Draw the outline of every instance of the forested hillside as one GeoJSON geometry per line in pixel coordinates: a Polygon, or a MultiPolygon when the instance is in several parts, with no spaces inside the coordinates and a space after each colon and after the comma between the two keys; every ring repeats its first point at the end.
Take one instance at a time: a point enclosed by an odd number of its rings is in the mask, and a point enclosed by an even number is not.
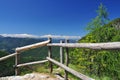
{"type": "MultiPolygon", "coordinates": [[[[118,50],[101,50],[103,51],[98,50],[82,49],[75,49],[71,51],[70,57],[71,59],[71,63],[75,65],[79,71],[83,73],[91,76],[95,78],[95,79],[102,80],[120,80],[120,51],[118,50]]],[[[101,27],[97,28],[89,33],[81,39],[80,38],[79,43],[94,43],[111,42],[116,42],[120,41],[120,18],[116,19],[105,25],[101,27]]]]}
{"type": "MultiPolygon", "coordinates": [[[[24,46],[40,42],[47,40],[47,38],[20,38],[10,37],[6,37],[0,36],[0,57],[2,57],[6,55],[8,55],[15,52],[15,48],[24,46]]],[[[47,52],[48,54],[47,49],[49,48],[45,47],[39,47],[41,48],[32,49],[21,53],[20,55],[20,59],[19,63],[23,63],[28,62],[41,60],[46,59],[47,54],[48,56],[47,52]]],[[[6,76],[10,75],[14,75],[14,70],[13,65],[15,64],[14,57],[11,58],[4,61],[1,61],[0,64],[0,76],[4,76],[8,75],[6,76]]],[[[28,66],[20,68],[22,74],[23,73],[31,72],[35,71],[33,69],[36,67],[34,66],[28,66]]],[[[58,48],[54,48],[56,49],[52,52],[55,53],[55,52],[57,53],[58,48]]],[[[55,55],[53,55],[57,57],[59,55],[57,54],[55,55]]]]}
{"type": "MultiPolygon", "coordinates": [[[[0,50],[5,51],[9,53],[11,53],[15,52],[15,48],[24,46],[36,43],[44,41],[48,39],[49,38],[26,38],[28,37],[24,38],[10,37],[5,37],[1,35],[0,36],[0,50]]],[[[59,40],[63,40],[64,42],[65,39],[54,39],[53,37],[52,42],[55,43],[53,42],[57,43],[55,42],[59,43],[61,41],[59,40]]],[[[75,43],[77,39],[70,39],[69,41],[73,43],[75,43]]],[[[44,51],[43,50],[43,52],[44,52],[44,51]]]]}
{"type": "MultiPolygon", "coordinates": [[[[3,76],[15,75],[14,74],[14,67],[13,69],[14,62],[14,58],[10,58],[4,61],[1,61],[0,64],[0,77],[3,76]]],[[[7,55],[10,54],[4,51],[0,51],[0,57],[2,57],[7,55]]]]}
{"type": "Polygon", "coordinates": [[[14,52],[14,50],[15,48],[27,45],[39,42],[44,41],[44,37],[43,39],[29,38],[20,38],[10,37],[6,37],[0,36],[0,50],[6,51],[10,53],[14,52]]]}
{"type": "MultiPolygon", "coordinates": [[[[47,40],[47,38],[23,38],[9,37],[5,37],[1,35],[0,38],[0,57],[4,57],[3,56],[11,54],[15,52],[15,48],[24,46],[40,42],[47,40]]],[[[37,61],[46,59],[46,56],[48,56],[48,47],[46,46],[44,47],[42,47],[29,50],[25,51],[20,54],[20,59],[19,63],[24,63],[33,61],[37,61]]],[[[12,75],[14,74],[14,70],[13,65],[15,64],[14,57],[11,58],[0,62],[0,76],[12,75]]],[[[20,70],[21,74],[22,74],[35,71],[41,66],[39,65],[40,66],[35,65],[33,66],[27,66],[20,68],[21,72],[20,70]]],[[[52,47],[52,51],[53,57],[57,59],[58,61],[59,53],[59,47],[52,47]]],[[[57,43],[61,41],[59,40],[65,40],[63,39],[52,39],[53,44],[54,42],[56,43],[57,41],[57,43]]],[[[70,42],[76,42],[76,40],[74,39],[70,39],[70,42]]]]}

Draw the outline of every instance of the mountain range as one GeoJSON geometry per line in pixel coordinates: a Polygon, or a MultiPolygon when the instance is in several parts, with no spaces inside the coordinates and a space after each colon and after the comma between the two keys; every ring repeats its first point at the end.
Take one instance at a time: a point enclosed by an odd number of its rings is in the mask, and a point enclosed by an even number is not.
{"type": "Polygon", "coordinates": [[[35,43],[36,43],[44,41],[48,39],[48,37],[52,37],[52,41],[53,43],[55,42],[59,43],[57,42],[60,42],[60,40],[70,39],[69,40],[70,42],[74,43],[79,39],[82,37],[78,36],[62,36],[58,35],[60,36],[56,35],[49,35],[39,36],[28,34],[0,34],[0,50],[10,52],[8,53],[13,53],[15,49],[15,48],[23,46],[28,45],[35,43]]]}
{"type": "Polygon", "coordinates": [[[80,39],[82,37],[78,36],[73,36],[59,35],[51,35],[51,34],[40,36],[29,34],[0,34],[0,36],[7,37],[11,37],[15,38],[13,37],[18,38],[48,38],[49,37],[57,39],[66,39],[64,38],[71,39],[80,39]]]}

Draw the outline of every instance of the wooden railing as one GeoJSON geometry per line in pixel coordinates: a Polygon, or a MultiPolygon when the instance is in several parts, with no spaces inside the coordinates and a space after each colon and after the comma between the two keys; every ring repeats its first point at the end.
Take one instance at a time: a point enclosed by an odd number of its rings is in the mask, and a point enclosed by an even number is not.
{"type": "Polygon", "coordinates": [[[15,66],[14,64],[15,71],[15,75],[18,75],[18,68],[24,66],[30,65],[43,63],[48,61],[49,60],[45,60],[32,62],[27,63],[19,64],[19,54],[24,51],[31,49],[37,48],[42,46],[46,46],[50,41],[51,40],[46,40],[48,41],[45,41],[38,43],[30,45],[29,45],[22,47],[16,48],[15,53],[5,56],[1,58],[0,57],[0,61],[5,60],[8,58],[16,56],[15,57],[15,66]]]}
{"type": "Polygon", "coordinates": [[[51,43],[51,38],[50,38],[46,41],[45,41],[38,43],[22,47],[16,48],[15,53],[5,56],[0,58],[0,61],[6,60],[8,58],[15,56],[15,64],[14,66],[15,70],[15,74],[18,75],[18,68],[24,66],[36,64],[44,63],[49,61],[50,69],[50,73],[52,73],[53,69],[53,63],[62,68],[66,71],[65,72],[64,80],[67,80],[68,78],[68,72],[79,78],[83,80],[95,80],[87,76],[72,69],[68,67],[69,61],[69,50],[67,49],[72,48],[86,48],[98,50],[113,50],[118,49],[116,50],[120,49],[120,42],[103,43],[68,43],[68,40],[65,41],[65,43],[62,43],[62,40],[61,43],[51,43]],[[31,62],[27,63],[19,64],[18,57],[19,59],[19,54],[24,51],[35,48],[41,47],[42,46],[48,46],[48,57],[46,57],[46,60],[31,62]],[[53,47],[54,46],[59,46],[60,48],[60,62],[57,61],[52,58],[52,51],[51,47],[53,47]],[[63,63],[63,50],[62,48],[64,47],[66,51],[65,54],[65,66],[63,63]]]}
{"type": "MultiPolygon", "coordinates": [[[[79,78],[83,80],[95,80],[87,76],[72,69],[68,67],[69,59],[68,47],[69,48],[85,48],[97,50],[119,50],[120,48],[120,42],[115,42],[101,43],[71,43],[65,42],[67,43],[53,43],[49,44],[51,43],[47,44],[47,46],[51,46],[51,47],[55,46],[59,46],[60,48],[64,48],[62,47],[66,48],[66,58],[65,56],[66,60],[66,65],[63,65],[62,62],[64,61],[60,60],[61,63],[60,63],[55,60],[51,58],[47,57],[47,61],[48,60],[61,67],[64,69],[66,74],[68,73],[66,72],[68,72],[79,78]]],[[[67,80],[67,75],[65,75],[65,80],[67,80]]],[[[60,52],[62,52],[61,50],[60,52]]],[[[61,57],[60,59],[62,59],[61,57]]]]}
{"type": "Polygon", "coordinates": [[[13,53],[11,54],[0,58],[0,62],[1,61],[14,56],[20,54],[20,52],[31,49],[43,46],[47,45],[50,41],[51,40],[47,40],[47,41],[42,42],[30,45],[18,48],[16,48],[15,53],[13,53]]]}

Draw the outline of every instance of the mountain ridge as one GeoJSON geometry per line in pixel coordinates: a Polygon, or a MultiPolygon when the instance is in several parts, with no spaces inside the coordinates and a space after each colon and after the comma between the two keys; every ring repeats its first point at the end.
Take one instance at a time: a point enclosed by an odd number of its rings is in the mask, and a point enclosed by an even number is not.
{"type": "Polygon", "coordinates": [[[20,38],[49,38],[49,37],[57,39],[61,39],[65,38],[70,39],[80,39],[82,37],[80,36],[74,36],[60,35],[50,35],[52,34],[44,35],[40,36],[31,34],[0,34],[1,37],[7,37],[20,38]]]}
{"type": "MultiPolygon", "coordinates": [[[[49,39],[47,38],[51,36],[52,38],[52,42],[55,43],[59,43],[61,39],[62,40],[65,41],[65,39],[69,39],[69,41],[73,43],[77,42],[77,39],[78,41],[77,36],[56,36],[58,35],[54,36],[56,35],[51,35],[37,36],[32,35],[28,34],[0,34],[0,50],[5,51],[12,53],[15,51],[15,48],[24,46],[36,43],[41,42],[49,39]]],[[[81,37],[78,37],[79,38],[81,37]]]]}

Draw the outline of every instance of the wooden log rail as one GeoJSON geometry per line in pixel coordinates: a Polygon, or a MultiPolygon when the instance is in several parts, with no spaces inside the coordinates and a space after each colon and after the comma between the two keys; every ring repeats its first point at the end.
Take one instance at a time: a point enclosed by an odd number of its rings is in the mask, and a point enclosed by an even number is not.
{"type": "Polygon", "coordinates": [[[55,46],[57,46],[61,48],[64,47],[66,48],[66,58],[65,56],[66,62],[65,60],[66,64],[65,62],[66,65],[64,65],[56,61],[49,57],[47,57],[48,60],[61,67],[65,70],[65,75],[64,80],[68,80],[68,73],[66,72],[69,72],[76,76],[77,77],[83,80],[95,80],[91,78],[89,78],[89,77],[77,72],[78,71],[75,71],[72,69],[68,67],[66,66],[68,66],[69,58],[68,48],[85,48],[97,50],[119,50],[120,48],[120,42],[116,42],[102,43],[69,43],[65,42],[67,43],[51,43],[46,45],[48,46],[52,46],[50,47],[55,46]]]}
{"type": "Polygon", "coordinates": [[[0,61],[2,61],[14,56],[21,53],[19,53],[19,52],[31,49],[43,46],[47,45],[50,41],[51,40],[46,40],[48,41],[45,41],[38,43],[26,46],[22,47],[16,48],[16,53],[13,53],[11,54],[0,58],[0,61]]]}
{"type": "Polygon", "coordinates": [[[11,54],[0,58],[0,61],[2,61],[14,56],[18,54],[19,53],[13,53],[11,54]]]}
{"type": "MultiPolygon", "coordinates": [[[[32,44],[33,45],[29,45],[22,47],[16,48],[16,53],[18,53],[31,49],[37,48],[42,46],[46,46],[51,40],[49,38],[49,40],[38,43],[32,44]]],[[[19,59],[20,59],[18,54],[16,54],[15,57],[15,67],[14,65],[15,69],[15,75],[18,75],[19,74],[19,70],[18,67],[20,67],[30,65],[42,63],[47,62],[46,60],[40,61],[31,62],[27,63],[19,64],[19,59]]]]}
{"type": "Polygon", "coordinates": [[[18,64],[17,67],[21,67],[31,65],[35,64],[39,64],[47,62],[49,60],[43,60],[41,61],[30,62],[28,63],[18,64]]]}
{"type": "Polygon", "coordinates": [[[48,41],[45,41],[38,43],[30,45],[29,45],[22,47],[16,48],[16,52],[20,52],[25,51],[31,49],[37,48],[42,46],[46,46],[50,41],[51,40],[46,40],[48,41]]]}
{"type": "Polygon", "coordinates": [[[17,76],[18,72],[18,67],[20,67],[30,65],[43,63],[49,61],[50,67],[50,73],[52,73],[53,69],[53,65],[52,65],[53,63],[57,65],[65,70],[65,78],[63,79],[67,80],[68,78],[68,72],[83,80],[95,80],[83,74],[79,73],[76,71],[68,67],[69,59],[69,52],[68,48],[85,48],[97,50],[120,50],[120,42],[116,42],[100,43],[67,43],[69,41],[66,41],[66,43],[61,43],[63,42],[59,43],[51,43],[51,38],[49,38],[49,40],[34,44],[22,47],[16,48],[16,52],[12,54],[5,56],[1,58],[0,57],[0,61],[2,61],[8,58],[15,56],[15,72],[17,76]],[[19,54],[22,52],[27,50],[37,48],[42,46],[48,46],[48,57],[46,57],[47,60],[38,61],[32,62],[27,63],[19,64],[19,54]],[[56,46],[60,47],[60,60],[61,58],[60,62],[58,62],[53,59],[52,58],[52,51],[51,47],[54,47],[52,46],[56,46]],[[62,49],[64,46],[66,51],[65,55],[65,59],[64,59],[65,61],[64,61],[63,60],[63,49],[62,49]],[[64,64],[64,63],[65,62],[65,65],[64,64]]]}
{"type": "Polygon", "coordinates": [[[76,76],[77,77],[83,80],[95,80],[91,78],[90,78],[87,76],[76,71],[68,67],[63,64],[60,63],[55,60],[48,57],[47,56],[47,60],[48,60],[57,65],[69,72],[76,76]]]}
{"type": "Polygon", "coordinates": [[[120,50],[120,42],[109,42],[107,43],[55,43],[47,44],[47,46],[57,46],[62,47],[75,48],[87,48],[97,50],[120,50]]]}

